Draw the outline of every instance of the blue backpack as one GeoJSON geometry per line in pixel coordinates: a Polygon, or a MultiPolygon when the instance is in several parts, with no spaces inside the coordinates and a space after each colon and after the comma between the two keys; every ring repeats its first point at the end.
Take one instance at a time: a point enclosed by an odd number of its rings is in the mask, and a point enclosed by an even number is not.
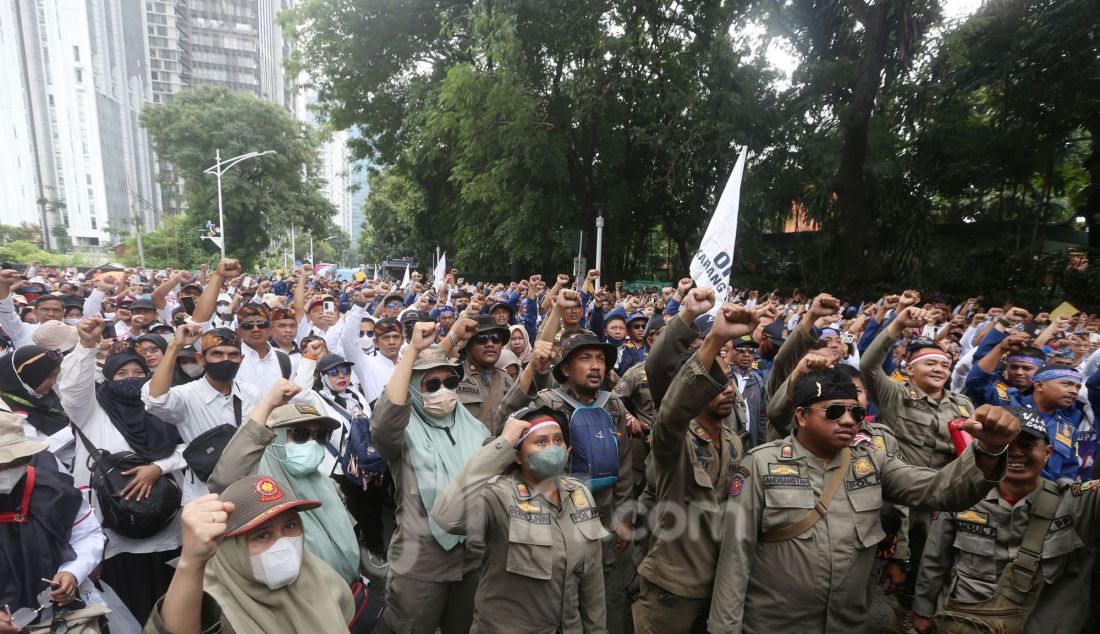
{"type": "Polygon", "coordinates": [[[370,429],[370,419],[365,416],[352,417],[345,409],[334,404],[333,408],[348,421],[348,430],[341,435],[340,450],[328,443],[328,451],[336,458],[345,478],[357,486],[364,486],[375,479],[380,479],[388,469],[388,464],[374,446],[370,429]]]}
{"type": "Polygon", "coordinates": [[[595,401],[590,405],[583,405],[568,395],[562,389],[554,389],[553,392],[574,408],[569,423],[570,444],[572,449],[569,468],[570,475],[583,481],[591,491],[595,492],[614,485],[618,481],[619,471],[618,440],[613,420],[604,407],[611,395],[610,391],[600,391],[595,401]]]}

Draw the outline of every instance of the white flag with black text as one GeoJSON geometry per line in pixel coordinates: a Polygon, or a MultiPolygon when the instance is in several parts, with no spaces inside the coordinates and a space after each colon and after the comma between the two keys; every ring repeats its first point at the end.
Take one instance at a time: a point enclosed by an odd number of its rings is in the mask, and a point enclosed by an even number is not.
{"type": "Polygon", "coordinates": [[[733,171],[721,195],[710,223],[702,239],[699,249],[692,259],[690,267],[690,273],[697,286],[704,288],[714,288],[716,296],[716,307],[725,302],[729,291],[730,272],[732,268],[738,219],[740,191],[747,151],[747,147],[742,150],[733,171]]]}

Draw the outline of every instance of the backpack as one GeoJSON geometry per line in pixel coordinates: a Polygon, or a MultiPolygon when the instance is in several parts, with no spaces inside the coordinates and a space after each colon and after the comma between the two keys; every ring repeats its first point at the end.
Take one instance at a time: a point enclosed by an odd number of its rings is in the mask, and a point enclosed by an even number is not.
{"type": "Polygon", "coordinates": [[[348,429],[342,432],[339,449],[326,442],[328,451],[335,457],[343,472],[343,477],[358,486],[366,487],[373,480],[382,478],[388,468],[388,464],[374,446],[370,429],[370,419],[365,416],[353,416],[339,405],[329,402],[348,422],[348,429]]]}
{"type": "Polygon", "coordinates": [[[562,389],[552,389],[554,393],[574,408],[569,420],[569,436],[572,451],[570,457],[569,474],[585,483],[592,493],[614,485],[618,481],[619,471],[618,440],[613,419],[604,407],[612,393],[601,390],[592,405],[583,405],[568,395],[562,389]]]}

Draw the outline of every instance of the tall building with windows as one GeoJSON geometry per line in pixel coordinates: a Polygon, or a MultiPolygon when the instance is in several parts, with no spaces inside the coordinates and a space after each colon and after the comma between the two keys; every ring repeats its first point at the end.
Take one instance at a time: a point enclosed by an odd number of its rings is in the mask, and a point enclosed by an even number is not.
{"type": "Polygon", "coordinates": [[[0,50],[6,63],[0,65],[0,124],[0,223],[63,225],[76,246],[99,247],[132,232],[139,224],[147,230],[157,227],[163,214],[179,211],[178,180],[166,163],[158,161],[139,119],[144,104],[165,102],[187,87],[212,84],[250,93],[293,111],[293,87],[282,67],[290,49],[275,20],[278,12],[290,7],[296,0],[1,0],[0,5],[0,50]]]}

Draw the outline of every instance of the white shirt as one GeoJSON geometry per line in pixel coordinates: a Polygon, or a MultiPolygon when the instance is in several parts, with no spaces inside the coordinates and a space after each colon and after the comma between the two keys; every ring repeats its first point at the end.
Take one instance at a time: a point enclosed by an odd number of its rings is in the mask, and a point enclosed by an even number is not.
{"type": "Polygon", "coordinates": [[[265,394],[277,383],[279,379],[283,378],[279,359],[274,347],[269,344],[266,356],[261,357],[257,351],[247,344],[242,344],[242,362],[237,375],[237,380],[250,385],[256,389],[259,394],[265,394]]]}
{"type": "MultiPolygon", "coordinates": [[[[142,387],[142,398],[148,411],[165,421],[178,427],[183,441],[187,444],[204,432],[223,424],[239,426],[235,416],[232,397],[236,395],[241,401],[242,422],[249,416],[260,398],[260,394],[251,385],[234,380],[230,395],[223,395],[212,387],[204,376],[190,383],[172,387],[163,395],[154,398],[149,394],[150,382],[142,387]]],[[[184,503],[210,493],[207,485],[189,473],[184,476],[184,503]]]]}
{"type": "Polygon", "coordinates": [[[93,570],[105,559],[104,548],[107,538],[97,518],[90,507],[86,496],[82,496],[81,504],[73,520],[74,521],[69,540],[69,545],[75,554],[75,558],[66,562],[59,568],[58,572],[69,572],[76,578],[78,586],[84,583],[93,570]]]}
{"type": "Polygon", "coordinates": [[[14,301],[10,292],[7,298],[0,299],[0,325],[11,339],[15,348],[34,344],[32,336],[38,325],[25,323],[20,319],[14,305],[14,301]]]}
{"type": "Polygon", "coordinates": [[[365,373],[366,381],[361,383],[361,390],[368,401],[373,401],[380,396],[396,367],[397,363],[382,355],[366,356],[365,373]]]}

